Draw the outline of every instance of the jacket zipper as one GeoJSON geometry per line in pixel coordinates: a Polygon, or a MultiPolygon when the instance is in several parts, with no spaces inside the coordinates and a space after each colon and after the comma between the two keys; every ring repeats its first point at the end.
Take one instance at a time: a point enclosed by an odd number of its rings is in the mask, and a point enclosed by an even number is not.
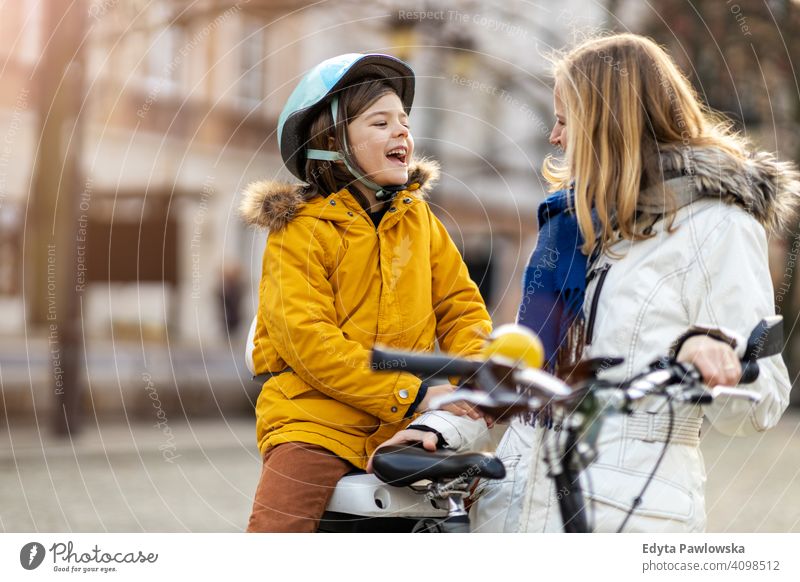
{"type": "Polygon", "coordinates": [[[588,347],[592,342],[595,322],[599,300],[602,288],[609,270],[611,268],[611,264],[606,264],[593,273],[592,278],[599,273],[599,277],[592,300],[586,331],[586,339],[585,343],[588,347]]]}

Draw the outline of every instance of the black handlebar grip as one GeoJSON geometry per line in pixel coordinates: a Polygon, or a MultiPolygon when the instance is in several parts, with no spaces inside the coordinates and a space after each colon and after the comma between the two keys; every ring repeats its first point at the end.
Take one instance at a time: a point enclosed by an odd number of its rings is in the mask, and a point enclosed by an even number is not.
{"type": "Polygon", "coordinates": [[[374,348],[372,352],[371,366],[373,371],[404,371],[429,377],[438,376],[469,376],[476,372],[482,363],[472,360],[439,355],[397,351],[374,348]]]}
{"type": "Polygon", "coordinates": [[[759,376],[759,372],[760,372],[758,364],[756,361],[751,361],[747,362],[742,362],[742,375],[739,381],[739,384],[748,384],[754,382],[759,376]]]}

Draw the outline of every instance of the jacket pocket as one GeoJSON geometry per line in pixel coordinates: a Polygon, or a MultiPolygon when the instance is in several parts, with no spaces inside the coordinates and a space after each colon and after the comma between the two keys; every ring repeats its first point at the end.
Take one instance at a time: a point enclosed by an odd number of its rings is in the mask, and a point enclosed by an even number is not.
{"type": "Polygon", "coordinates": [[[283,396],[290,400],[314,390],[314,388],[302,380],[294,372],[278,375],[269,381],[274,385],[283,396]]]}
{"type": "Polygon", "coordinates": [[[501,480],[481,480],[473,496],[474,503],[470,512],[474,532],[497,532],[510,531],[509,521],[515,523],[519,520],[518,509],[513,506],[515,486],[519,480],[520,469],[524,468],[524,463],[520,466],[521,454],[514,454],[500,457],[506,469],[506,477],[501,480]]]}
{"type": "Polygon", "coordinates": [[[534,428],[514,421],[507,429],[495,454],[502,462],[506,469],[506,477],[501,480],[481,480],[475,495],[476,500],[472,514],[474,531],[487,532],[517,531],[524,498],[524,491],[530,465],[536,453],[532,449],[536,441],[534,428]]]}
{"type": "MultiPolygon", "coordinates": [[[[513,483],[517,480],[517,470],[525,449],[519,445],[525,441],[521,441],[517,427],[512,423],[506,430],[494,454],[494,456],[500,459],[506,470],[506,474],[504,478],[500,480],[481,479],[473,495],[475,499],[481,497],[492,490],[496,490],[503,485],[513,487],[513,483]]],[[[509,490],[508,498],[509,502],[511,496],[509,490]]]]}
{"type": "MultiPolygon", "coordinates": [[[[582,475],[581,482],[585,498],[590,505],[588,508],[591,519],[594,504],[597,512],[618,519],[616,523],[599,523],[597,528],[603,531],[614,530],[622,524],[636,497],[641,493],[650,474],[619,467],[594,464],[589,467],[587,475],[582,475]]],[[[696,508],[695,497],[692,492],[677,483],[656,475],[650,483],[633,515],[624,531],[652,531],[654,522],[636,524],[638,517],[677,522],[674,529],[681,530],[685,529],[687,524],[696,518],[696,508]]]]}

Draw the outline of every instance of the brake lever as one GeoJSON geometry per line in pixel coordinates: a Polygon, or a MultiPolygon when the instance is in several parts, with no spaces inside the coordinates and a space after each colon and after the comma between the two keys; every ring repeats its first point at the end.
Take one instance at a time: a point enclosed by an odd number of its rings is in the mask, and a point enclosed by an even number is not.
{"type": "Polygon", "coordinates": [[[721,386],[711,389],[714,399],[724,396],[737,399],[747,400],[754,404],[760,403],[763,398],[761,394],[753,390],[721,386]]]}
{"type": "Polygon", "coordinates": [[[691,404],[707,405],[713,403],[717,398],[725,396],[732,398],[749,401],[754,404],[758,404],[762,399],[762,395],[755,391],[745,389],[719,386],[710,389],[704,386],[700,386],[684,391],[680,396],[681,401],[691,404]]]}
{"type": "Polygon", "coordinates": [[[703,386],[700,386],[684,391],[681,397],[681,401],[694,405],[704,405],[711,404],[714,399],[714,394],[708,389],[703,386]]]}

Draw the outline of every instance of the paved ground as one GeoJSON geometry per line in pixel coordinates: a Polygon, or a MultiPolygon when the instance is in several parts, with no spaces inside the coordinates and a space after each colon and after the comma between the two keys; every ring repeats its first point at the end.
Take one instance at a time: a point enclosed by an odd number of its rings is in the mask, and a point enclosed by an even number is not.
{"type": "Polygon", "coordinates": [[[230,421],[194,421],[190,424],[171,422],[167,425],[113,423],[87,429],[72,442],[57,440],[32,428],[16,428],[5,432],[0,440],[0,473],[3,477],[0,489],[0,529],[7,531],[100,531],[119,532],[241,531],[246,524],[260,468],[258,453],[255,447],[254,423],[246,418],[230,421]]]}
{"type": "Polygon", "coordinates": [[[800,411],[796,408],[785,414],[776,429],[752,437],[732,439],[710,430],[705,432],[701,446],[706,462],[708,476],[707,489],[708,530],[716,532],[800,532],[800,411]]]}
{"type": "MultiPolygon", "coordinates": [[[[164,425],[130,424],[120,421],[91,426],[72,441],[58,440],[33,426],[2,426],[0,433],[0,532],[43,531],[53,532],[126,531],[176,532],[187,531],[241,531],[246,523],[260,469],[259,458],[254,443],[253,420],[238,418],[230,420],[208,420],[164,425]]],[[[757,437],[731,440],[708,430],[702,444],[708,470],[709,531],[800,532],[800,411],[787,414],[775,430],[757,437]]]]}

